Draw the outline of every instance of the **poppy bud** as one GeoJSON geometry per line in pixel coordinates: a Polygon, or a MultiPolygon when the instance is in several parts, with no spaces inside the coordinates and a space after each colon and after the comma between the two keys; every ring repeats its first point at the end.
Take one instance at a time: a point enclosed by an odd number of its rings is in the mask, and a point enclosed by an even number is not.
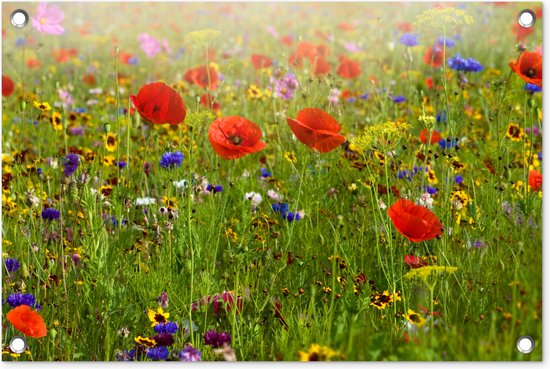
{"type": "Polygon", "coordinates": [[[103,126],[105,132],[108,133],[110,132],[111,127],[110,123],[105,123],[103,126]]]}
{"type": "Polygon", "coordinates": [[[21,100],[21,106],[22,110],[25,110],[27,103],[24,99],[22,102],[21,100]]]}
{"type": "Polygon", "coordinates": [[[528,106],[532,109],[536,107],[536,104],[534,99],[533,98],[529,98],[528,101],[528,106]]]}

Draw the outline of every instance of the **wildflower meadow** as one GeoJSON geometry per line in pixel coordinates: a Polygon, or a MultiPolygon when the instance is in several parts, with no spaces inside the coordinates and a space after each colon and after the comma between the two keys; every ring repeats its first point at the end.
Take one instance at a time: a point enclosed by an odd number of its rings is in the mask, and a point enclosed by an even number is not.
{"type": "Polygon", "coordinates": [[[542,360],[542,3],[197,3],[2,3],[2,360],[16,361],[369,361],[542,360]],[[15,9],[25,9],[30,19],[24,28],[13,27],[9,17],[15,9]],[[535,340],[534,350],[526,355],[515,348],[518,338],[526,334],[535,340]],[[530,8],[537,21],[528,29],[517,23],[520,10],[530,8]],[[17,335],[28,343],[24,352],[13,352],[8,343],[17,335]]]}

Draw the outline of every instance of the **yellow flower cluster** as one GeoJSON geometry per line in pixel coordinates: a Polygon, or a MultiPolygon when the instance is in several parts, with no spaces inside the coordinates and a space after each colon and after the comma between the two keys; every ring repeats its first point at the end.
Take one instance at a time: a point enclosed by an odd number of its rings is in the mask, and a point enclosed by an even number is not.
{"type": "Polygon", "coordinates": [[[386,122],[382,123],[378,123],[370,125],[367,125],[359,135],[353,139],[351,143],[360,150],[366,150],[378,147],[386,149],[390,149],[393,148],[399,144],[400,140],[406,136],[407,132],[411,127],[410,124],[403,122],[386,122]]]}
{"type": "Polygon", "coordinates": [[[421,28],[431,30],[449,30],[454,28],[459,25],[465,24],[468,25],[474,23],[474,19],[463,10],[452,7],[447,7],[445,8],[434,8],[426,10],[421,14],[417,15],[415,24],[421,28]]]}
{"type": "Polygon", "coordinates": [[[201,30],[195,31],[188,33],[185,38],[188,43],[195,44],[207,44],[214,39],[220,36],[221,32],[217,30],[211,29],[205,29],[201,30]]]}
{"type": "Polygon", "coordinates": [[[303,351],[298,352],[299,358],[300,356],[300,361],[330,361],[332,357],[338,355],[338,353],[327,346],[323,346],[316,344],[312,344],[307,352],[301,352],[303,351]]]}
{"type": "Polygon", "coordinates": [[[429,277],[433,276],[437,276],[441,275],[445,273],[452,274],[458,270],[458,267],[446,266],[424,266],[424,267],[412,269],[407,273],[403,276],[407,279],[411,279],[418,278],[426,281],[429,277]]]}

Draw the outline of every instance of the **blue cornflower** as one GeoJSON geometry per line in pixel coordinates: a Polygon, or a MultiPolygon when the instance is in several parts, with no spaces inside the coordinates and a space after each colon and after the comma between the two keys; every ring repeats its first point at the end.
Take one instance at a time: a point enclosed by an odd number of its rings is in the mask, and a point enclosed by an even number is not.
{"type": "Polygon", "coordinates": [[[436,195],[438,191],[436,187],[426,186],[425,187],[426,192],[427,192],[431,195],[436,195]]]}
{"type": "Polygon", "coordinates": [[[448,64],[450,68],[458,71],[469,72],[480,72],[484,67],[476,60],[472,58],[465,59],[460,57],[458,54],[448,60],[448,64]]]}
{"type": "Polygon", "coordinates": [[[200,351],[189,344],[187,344],[179,353],[179,357],[180,361],[193,362],[201,361],[202,359],[202,355],[200,351]]]}
{"type": "Polygon", "coordinates": [[[542,152],[541,150],[538,154],[538,160],[542,160],[542,152]]]}
{"type": "Polygon", "coordinates": [[[73,110],[77,113],[86,113],[86,108],[76,108],[73,110]]]}
{"type": "Polygon", "coordinates": [[[370,94],[371,93],[367,92],[361,95],[360,96],[361,99],[368,99],[370,95],[370,94]]]}
{"type": "Polygon", "coordinates": [[[44,208],[41,214],[42,218],[42,219],[51,221],[56,220],[60,218],[60,212],[57,210],[53,208],[44,208]]]}
{"type": "Polygon", "coordinates": [[[458,184],[464,183],[463,182],[463,177],[460,175],[456,175],[454,178],[454,182],[458,184]]]}
{"type": "Polygon", "coordinates": [[[168,152],[164,154],[163,154],[160,161],[160,166],[165,169],[172,169],[175,167],[180,167],[184,158],[184,155],[180,152],[168,152]]]}
{"type": "Polygon", "coordinates": [[[26,43],[26,39],[22,37],[18,37],[20,38],[17,38],[15,44],[17,47],[24,46],[26,43]]]}
{"type": "Polygon", "coordinates": [[[7,270],[7,271],[11,273],[16,271],[19,269],[20,265],[20,264],[17,259],[11,258],[7,258],[4,263],[7,270]]]}
{"type": "Polygon", "coordinates": [[[21,305],[27,305],[31,307],[35,307],[37,305],[35,297],[32,294],[14,293],[10,295],[9,295],[6,301],[8,304],[15,308],[21,305]]]}
{"type": "Polygon", "coordinates": [[[394,97],[393,97],[392,101],[395,103],[402,103],[406,101],[406,98],[404,96],[398,95],[394,97]]]}
{"type": "Polygon", "coordinates": [[[265,168],[261,168],[261,176],[264,178],[270,177],[272,176],[271,172],[270,172],[265,168]]]}
{"type": "Polygon", "coordinates": [[[416,166],[416,164],[413,168],[413,173],[416,174],[419,172],[423,171],[424,172],[428,172],[428,167],[420,166],[416,166]]]}
{"type": "Polygon", "coordinates": [[[301,219],[301,217],[299,213],[297,212],[288,212],[286,215],[286,220],[291,221],[297,221],[301,219]]]}
{"type": "Polygon", "coordinates": [[[128,64],[133,65],[137,65],[139,61],[137,57],[132,57],[127,60],[128,64]]]}
{"type": "Polygon", "coordinates": [[[68,177],[75,173],[79,165],[79,157],[78,155],[73,153],[69,153],[65,158],[63,163],[64,169],[64,175],[68,177]]]}
{"type": "Polygon", "coordinates": [[[401,36],[399,41],[400,43],[405,45],[411,47],[418,45],[418,34],[406,33],[401,36]]]}
{"type": "Polygon", "coordinates": [[[148,357],[154,361],[160,361],[165,360],[168,358],[169,352],[167,347],[163,346],[155,346],[157,347],[149,348],[147,350],[147,357],[148,357]]]}
{"type": "Polygon", "coordinates": [[[346,102],[351,103],[356,102],[357,100],[357,98],[355,97],[348,97],[346,100],[346,102]]]}
{"type": "Polygon", "coordinates": [[[177,323],[173,322],[169,322],[165,323],[160,323],[156,325],[155,324],[154,330],[155,332],[160,333],[164,333],[175,334],[179,328],[177,323]]]}
{"type": "Polygon", "coordinates": [[[452,48],[455,44],[455,43],[452,39],[446,38],[442,37],[444,36],[439,36],[437,40],[437,43],[442,46],[443,46],[445,43],[447,48],[452,48]]]}
{"type": "Polygon", "coordinates": [[[272,211],[277,213],[281,214],[281,216],[285,217],[288,212],[289,208],[289,205],[286,203],[274,203],[276,204],[272,204],[272,211]]]}
{"type": "Polygon", "coordinates": [[[451,148],[458,146],[458,140],[455,138],[451,138],[453,139],[448,138],[446,139],[442,138],[438,143],[440,147],[444,149],[451,148]]]}
{"type": "Polygon", "coordinates": [[[122,169],[123,167],[124,169],[127,165],[127,162],[123,161],[120,161],[116,163],[116,166],[122,169]]]}
{"type": "Polygon", "coordinates": [[[542,90],[543,89],[539,86],[534,84],[528,83],[526,83],[524,89],[529,92],[533,94],[537,92],[541,92],[542,90]]]}
{"type": "Polygon", "coordinates": [[[206,190],[210,192],[215,192],[213,193],[222,192],[223,190],[223,186],[219,185],[215,185],[209,184],[206,186],[206,190]]]}

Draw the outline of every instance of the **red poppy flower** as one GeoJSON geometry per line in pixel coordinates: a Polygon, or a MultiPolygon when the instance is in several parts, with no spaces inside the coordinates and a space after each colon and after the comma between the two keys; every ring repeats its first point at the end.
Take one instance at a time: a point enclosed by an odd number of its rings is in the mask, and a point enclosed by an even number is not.
{"type": "Polygon", "coordinates": [[[287,116],[287,122],[295,136],[303,143],[309,147],[323,153],[330,152],[340,145],[345,141],[345,137],[338,133],[341,129],[340,125],[332,116],[320,109],[316,108],[307,108],[300,111],[295,120],[287,116]]]}
{"type": "Polygon", "coordinates": [[[354,25],[351,24],[346,22],[341,22],[343,23],[338,24],[337,28],[343,31],[350,32],[354,30],[355,29],[354,25]]]}
{"type": "Polygon", "coordinates": [[[303,58],[297,55],[297,53],[294,53],[289,56],[288,61],[289,65],[293,66],[293,67],[301,69],[303,66],[303,58]]]}
{"type": "Polygon", "coordinates": [[[96,84],[96,79],[94,75],[90,73],[86,74],[84,74],[82,78],[84,84],[92,86],[96,84]]]}
{"type": "MultiPolygon", "coordinates": [[[[431,135],[430,144],[438,143],[442,138],[442,137],[438,131],[434,130],[431,135]]],[[[427,130],[429,129],[423,129],[420,134],[420,139],[422,143],[426,144],[427,142],[427,136],[431,133],[427,130]]]]}
{"type": "Polygon", "coordinates": [[[211,95],[212,94],[203,94],[200,100],[200,104],[205,107],[212,110],[217,111],[221,108],[219,102],[215,101],[213,103],[213,99],[211,95]]]}
{"type": "Polygon", "coordinates": [[[127,52],[119,52],[119,58],[122,63],[127,65],[131,64],[130,61],[130,60],[135,57],[131,54],[127,52]]]}
{"type": "Polygon", "coordinates": [[[526,28],[527,27],[522,27],[518,22],[514,22],[513,26],[512,27],[512,31],[516,37],[516,42],[521,42],[525,40],[529,35],[533,33],[535,29],[534,27],[530,27],[526,28]]]}
{"type": "Polygon", "coordinates": [[[190,69],[184,74],[184,79],[191,84],[197,85],[202,88],[209,88],[213,90],[217,88],[218,79],[218,75],[215,68],[211,66],[208,68],[204,65],[198,67],[190,69]]]}
{"type": "Polygon", "coordinates": [[[46,326],[41,316],[37,312],[33,310],[27,305],[20,305],[12,310],[7,314],[7,318],[14,326],[18,330],[26,335],[31,337],[38,338],[46,336],[47,334],[46,326]]]}
{"type": "Polygon", "coordinates": [[[388,214],[397,230],[404,236],[413,242],[419,242],[432,239],[442,234],[442,225],[435,214],[423,206],[417,205],[411,201],[404,199],[400,199],[389,208],[388,214]]]}
{"type": "Polygon", "coordinates": [[[77,56],[78,52],[75,48],[67,49],[62,48],[62,49],[53,50],[52,53],[54,57],[55,60],[59,63],[63,63],[68,61],[76,56],[77,56]]]}
{"type": "Polygon", "coordinates": [[[443,54],[442,49],[436,46],[431,46],[426,49],[426,51],[424,55],[424,62],[428,65],[432,67],[437,68],[441,66],[442,64],[443,54]]]}
{"type": "Polygon", "coordinates": [[[331,65],[326,61],[324,57],[318,56],[320,57],[316,57],[313,63],[313,73],[316,77],[317,76],[328,74],[331,70],[331,65]]]}
{"type": "Polygon", "coordinates": [[[31,69],[33,69],[40,68],[42,64],[41,63],[38,59],[30,58],[28,58],[26,63],[27,67],[31,69]]]}
{"type": "Polygon", "coordinates": [[[541,173],[536,170],[532,170],[529,172],[529,176],[528,181],[532,191],[537,191],[541,189],[542,183],[543,178],[541,173]]]}
{"type": "Polygon", "coordinates": [[[286,36],[284,36],[280,39],[281,43],[285,45],[291,47],[293,43],[293,39],[292,36],[288,35],[286,36]]]}
{"type": "Polygon", "coordinates": [[[406,255],[404,259],[404,262],[409,266],[414,269],[415,268],[419,268],[428,265],[428,262],[424,260],[420,257],[413,255],[406,255]]]}
{"type": "Polygon", "coordinates": [[[359,63],[351,60],[344,56],[340,56],[340,63],[337,69],[337,74],[347,79],[351,79],[355,78],[361,74],[361,67],[359,63]]]}
{"type": "Polygon", "coordinates": [[[408,33],[413,31],[414,27],[411,23],[405,22],[401,22],[397,23],[397,29],[402,32],[404,33],[408,33]]]}
{"type": "Polygon", "coordinates": [[[147,122],[155,124],[178,124],[184,121],[186,114],[185,104],[179,94],[173,89],[162,82],[156,82],[145,85],[139,90],[137,96],[131,95],[130,98],[134,106],[138,111],[143,119],[147,122]]]}
{"type": "Polygon", "coordinates": [[[260,141],[262,134],[261,129],[253,122],[239,116],[220,117],[213,121],[209,128],[208,133],[210,143],[217,154],[224,159],[234,159],[242,157],[246,155],[260,151],[266,147],[265,143],[260,141]]]}
{"type": "Polygon", "coordinates": [[[299,57],[304,58],[313,59],[317,54],[315,45],[307,41],[302,41],[297,47],[296,51],[296,55],[299,57]]]}
{"type": "Polygon", "coordinates": [[[542,57],[538,52],[533,52],[523,51],[520,56],[516,63],[511,63],[509,64],[513,71],[521,78],[528,83],[535,84],[542,87],[542,57]]]}
{"type": "Polygon", "coordinates": [[[263,55],[257,54],[253,54],[251,57],[251,62],[254,68],[258,70],[259,69],[267,68],[271,66],[272,64],[272,60],[268,57],[263,55]]]}
{"type": "Polygon", "coordinates": [[[14,89],[14,82],[8,76],[2,75],[2,96],[9,96],[13,93],[14,89]]]}

